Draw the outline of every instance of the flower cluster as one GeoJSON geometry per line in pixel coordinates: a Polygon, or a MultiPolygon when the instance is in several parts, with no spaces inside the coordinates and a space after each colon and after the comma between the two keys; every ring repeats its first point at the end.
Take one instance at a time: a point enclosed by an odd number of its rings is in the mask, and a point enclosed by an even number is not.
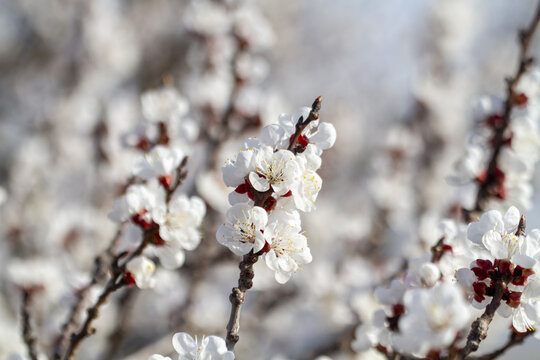
{"type": "Polygon", "coordinates": [[[293,273],[303,264],[311,262],[311,254],[307,245],[307,239],[301,232],[300,211],[312,211],[323,180],[316,172],[321,165],[321,153],[335,144],[335,128],[331,124],[318,121],[318,110],[321,106],[319,97],[311,108],[303,108],[291,116],[281,114],[278,124],[269,125],[262,130],[260,139],[249,138],[244,141],[241,151],[222,168],[225,184],[234,188],[229,197],[232,207],[228,210],[225,223],[218,229],[217,240],[236,254],[243,255],[251,252],[261,254],[269,268],[275,271],[275,279],[281,283],[288,281],[293,273]]]}
{"type": "Polygon", "coordinates": [[[239,133],[250,128],[257,128],[261,123],[261,113],[264,108],[265,97],[259,86],[269,72],[269,66],[262,54],[274,43],[274,35],[268,21],[252,3],[243,1],[219,2],[204,0],[189,1],[184,16],[184,26],[196,41],[188,50],[188,65],[192,70],[188,75],[186,81],[186,92],[193,104],[197,106],[210,120],[206,122],[205,131],[210,139],[222,139],[226,133],[232,131],[239,133]]]}
{"type": "Polygon", "coordinates": [[[523,333],[534,330],[540,318],[540,285],[538,276],[540,255],[540,230],[535,229],[528,235],[524,233],[524,219],[517,208],[511,207],[504,216],[497,210],[488,211],[476,222],[470,224],[468,228],[468,239],[482,249],[476,260],[471,263],[470,268],[460,269],[460,280],[464,286],[469,287],[474,307],[482,308],[493,301],[501,301],[497,310],[501,316],[506,317],[512,316],[513,326],[516,331],[523,333]]]}
{"type": "Polygon", "coordinates": [[[538,126],[538,120],[540,116],[540,89],[538,85],[540,70],[536,69],[524,75],[518,84],[513,98],[508,100],[512,105],[509,115],[504,113],[508,105],[500,98],[493,96],[480,98],[476,107],[476,116],[478,120],[478,126],[475,132],[470,136],[466,151],[465,156],[456,163],[456,173],[454,179],[460,183],[474,182],[480,187],[484,187],[491,197],[490,204],[486,204],[483,208],[494,208],[503,209],[512,204],[527,210],[531,205],[532,187],[530,183],[540,147],[540,136],[538,126]],[[490,164],[493,158],[497,159],[495,163],[490,164]]]}
{"type": "MultiPolygon", "coordinates": [[[[146,134],[137,140],[137,147],[145,152],[135,162],[133,173],[137,182],[128,186],[124,195],[117,199],[109,216],[112,220],[121,223],[127,221],[138,229],[145,243],[153,245],[144,252],[157,256],[164,267],[168,269],[176,269],[184,263],[184,250],[194,250],[201,241],[199,228],[206,212],[206,207],[203,201],[195,196],[190,198],[176,190],[186,174],[184,167],[187,159],[181,147],[171,144],[169,140],[169,125],[178,122],[180,116],[187,112],[187,102],[172,88],[164,88],[143,94],[141,100],[145,116],[148,120],[145,125],[158,125],[159,133],[156,138],[146,134]]],[[[127,266],[126,281],[141,288],[152,287],[154,283],[152,276],[155,270],[154,262],[143,255],[132,260],[127,266]]]]}
{"type": "MultiPolygon", "coordinates": [[[[179,355],[178,360],[234,360],[235,356],[232,351],[228,351],[225,342],[222,338],[215,336],[203,336],[200,343],[199,342],[196,335],[194,340],[188,333],[175,333],[172,340],[174,349],[179,355]]],[[[171,360],[171,358],[156,354],[149,357],[149,360],[171,360]]]]}

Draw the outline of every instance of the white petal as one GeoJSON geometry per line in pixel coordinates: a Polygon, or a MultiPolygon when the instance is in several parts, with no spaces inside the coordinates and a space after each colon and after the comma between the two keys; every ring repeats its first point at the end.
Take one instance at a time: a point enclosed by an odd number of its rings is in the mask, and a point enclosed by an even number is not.
{"type": "Polygon", "coordinates": [[[526,255],[520,254],[515,254],[511,259],[512,263],[526,269],[533,268],[536,263],[536,260],[526,255]]]}
{"type": "Polygon", "coordinates": [[[250,172],[249,176],[249,180],[254,189],[260,192],[264,192],[268,190],[270,188],[270,184],[266,178],[264,177],[259,176],[258,174],[254,172],[250,172]]]}
{"type": "Polygon", "coordinates": [[[491,230],[484,234],[482,238],[482,242],[487,249],[488,249],[495,259],[506,259],[508,256],[508,250],[507,246],[503,243],[502,239],[501,234],[495,231],[491,230]]]}
{"type": "Polygon", "coordinates": [[[521,216],[521,215],[519,211],[516,207],[512,206],[508,210],[504,216],[503,220],[506,233],[516,232],[521,216]]]}
{"type": "Polygon", "coordinates": [[[331,124],[326,122],[322,122],[319,126],[317,132],[310,138],[310,142],[313,142],[319,149],[325,150],[331,148],[334,144],[336,140],[336,131],[335,127],[331,124]]]}
{"type": "Polygon", "coordinates": [[[197,350],[197,344],[193,338],[189,334],[185,333],[175,333],[172,340],[173,347],[178,354],[182,355],[186,355],[193,352],[197,350]]]}

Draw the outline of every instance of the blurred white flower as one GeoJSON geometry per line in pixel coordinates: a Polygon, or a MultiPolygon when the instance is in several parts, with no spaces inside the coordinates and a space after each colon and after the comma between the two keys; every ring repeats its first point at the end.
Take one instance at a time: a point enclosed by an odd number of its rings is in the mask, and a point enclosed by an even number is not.
{"type": "Polygon", "coordinates": [[[406,311],[399,321],[399,332],[394,339],[396,347],[401,351],[418,356],[424,356],[432,349],[441,349],[449,345],[455,340],[456,334],[468,326],[471,315],[468,305],[464,300],[460,286],[442,283],[430,289],[411,289],[404,295],[404,304],[406,311]]]}
{"type": "Polygon", "coordinates": [[[145,92],[141,97],[142,111],[145,118],[152,122],[167,122],[173,119],[176,119],[185,115],[188,111],[189,107],[187,102],[174,87],[165,87],[145,92]]]}
{"type": "Polygon", "coordinates": [[[130,285],[134,285],[133,282],[141,289],[150,288],[154,287],[155,283],[155,278],[154,280],[153,275],[156,269],[155,264],[149,259],[143,256],[139,256],[134,258],[126,265],[126,269],[128,272],[125,277],[125,281],[130,285]]]}

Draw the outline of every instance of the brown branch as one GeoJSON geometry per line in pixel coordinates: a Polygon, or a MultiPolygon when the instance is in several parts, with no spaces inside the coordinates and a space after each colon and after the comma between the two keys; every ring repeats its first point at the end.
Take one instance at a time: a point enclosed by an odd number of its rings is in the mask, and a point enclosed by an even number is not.
{"type": "Polygon", "coordinates": [[[103,358],[106,359],[114,359],[118,353],[119,350],[126,333],[129,323],[131,317],[131,313],[136,295],[140,293],[132,291],[128,288],[121,296],[118,302],[119,312],[119,318],[113,331],[108,337],[108,347],[106,354],[103,358]]]}
{"type": "Polygon", "coordinates": [[[32,289],[23,289],[22,294],[22,303],[21,310],[23,329],[23,339],[27,349],[28,355],[31,360],[37,360],[38,358],[35,344],[36,340],[32,333],[32,329],[30,315],[30,305],[32,298],[32,289]]]}
{"type": "Polygon", "coordinates": [[[226,343],[228,350],[233,351],[235,344],[239,341],[240,318],[240,314],[242,306],[245,300],[246,291],[252,287],[253,283],[252,281],[254,276],[253,266],[257,261],[259,256],[251,252],[244,256],[239,265],[240,271],[240,276],[238,282],[238,286],[232,289],[232,292],[229,297],[232,306],[229,321],[227,327],[226,343]]]}
{"type": "Polygon", "coordinates": [[[103,261],[102,257],[97,256],[94,260],[94,268],[92,277],[90,282],[76,293],[76,297],[77,299],[71,308],[70,313],[66,321],[62,326],[60,335],[57,339],[53,356],[53,359],[57,360],[61,359],[63,347],[65,346],[68,339],[68,334],[72,333],[78,326],[78,320],[82,316],[81,314],[84,309],[84,301],[89,294],[89,290],[96,284],[103,275],[102,265],[103,261]]]}
{"type": "Polygon", "coordinates": [[[512,331],[511,335],[508,340],[506,344],[502,347],[490,353],[478,357],[470,358],[476,360],[491,360],[497,358],[504,353],[510,348],[517,345],[522,344],[528,336],[532,335],[535,332],[530,332],[523,334],[518,334],[512,331]]]}
{"type": "Polygon", "coordinates": [[[468,336],[466,346],[457,353],[457,357],[454,359],[463,359],[478,349],[480,342],[486,338],[489,326],[497,310],[501,303],[508,279],[498,279],[496,282],[492,301],[488,304],[484,313],[473,322],[468,336]]]}
{"type": "Polygon", "coordinates": [[[500,180],[497,175],[499,155],[505,143],[505,133],[509,125],[512,110],[516,104],[516,88],[518,83],[522,76],[527,70],[533,59],[528,56],[531,41],[540,21],[540,2],[533,19],[527,29],[520,31],[519,39],[520,41],[520,51],[518,67],[514,76],[506,79],[507,84],[506,97],[502,118],[499,124],[494,125],[495,132],[493,140],[493,150],[488,165],[486,180],[479,185],[474,211],[482,211],[485,207],[485,203],[492,195],[500,180]]]}
{"type": "Polygon", "coordinates": [[[297,122],[295,128],[295,132],[291,140],[287,150],[294,152],[295,154],[301,151],[301,150],[304,147],[298,144],[299,139],[306,127],[313,121],[317,120],[319,117],[319,112],[321,108],[322,97],[320,96],[315,99],[312,105],[312,108],[307,118],[306,119],[300,118],[297,122]]]}
{"type": "Polygon", "coordinates": [[[127,257],[121,265],[118,264],[121,259],[127,255],[127,251],[116,256],[112,262],[110,267],[111,271],[111,277],[107,283],[103,291],[94,305],[87,309],[87,317],[81,328],[78,332],[72,333],[70,339],[67,349],[63,357],[63,360],[72,360],[81,342],[86,338],[94,334],[96,330],[92,326],[93,321],[99,316],[99,308],[106,303],[110,295],[127,284],[124,278],[125,269],[128,263],[134,258],[142,254],[143,251],[150,242],[154,234],[155,229],[149,229],[143,235],[143,240],[136,250],[127,257]]]}
{"type": "MultiPolygon", "coordinates": [[[[254,274],[253,270],[253,266],[257,261],[260,253],[254,254],[252,250],[251,252],[245,255],[239,265],[240,270],[240,274],[237,287],[233,288],[229,298],[231,305],[231,311],[229,321],[227,325],[227,331],[226,342],[228,350],[233,351],[235,346],[239,339],[240,317],[241,308],[245,300],[246,291],[252,287],[254,274]]],[[[306,120],[300,118],[296,125],[296,131],[289,145],[288,150],[293,151],[295,154],[301,150],[301,146],[296,146],[298,140],[309,123],[318,119],[321,106],[322,97],[320,95],[314,102],[311,110],[306,120]]],[[[254,206],[264,207],[265,203],[269,199],[273,192],[271,188],[264,192],[259,192],[253,189],[254,199],[254,206]]]]}
{"type": "Polygon", "coordinates": [[[189,157],[185,156],[177,168],[176,172],[176,176],[175,183],[167,189],[166,190],[166,198],[167,204],[171,199],[177,189],[183,182],[187,176],[189,172],[185,169],[187,164],[188,158],[189,157]]]}

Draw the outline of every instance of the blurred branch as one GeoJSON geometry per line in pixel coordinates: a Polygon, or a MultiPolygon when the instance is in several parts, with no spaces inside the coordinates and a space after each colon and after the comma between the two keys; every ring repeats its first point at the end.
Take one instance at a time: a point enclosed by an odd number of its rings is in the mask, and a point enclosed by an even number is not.
{"type": "Polygon", "coordinates": [[[37,352],[35,346],[36,339],[34,337],[32,333],[31,321],[30,314],[30,305],[32,298],[32,289],[23,289],[22,294],[22,303],[21,310],[23,330],[23,339],[27,349],[28,355],[31,360],[37,360],[37,352]]]}
{"type": "Polygon", "coordinates": [[[110,243],[104,254],[95,257],[94,262],[94,267],[91,279],[89,283],[81,289],[75,293],[76,299],[75,303],[72,306],[68,317],[61,328],[61,332],[56,341],[54,350],[53,359],[58,360],[61,358],[63,349],[68,340],[68,335],[74,332],[79,325],[79,319],[81,319],[84,308],[84,303],[89,294],[89,290],[101,280],[105,275],[105,271],[103,268],[103,264],[107,261],[105,256],[113,257],[113,252],[123,232],[123,227],[120,227],[117,231],[114,237],[110,243]]]}
{"type": "Polygon", "coordinates": [[[509,125],[512,110],[516,104],[516,87],[519,81],[528,68],[533,63],[533,58],[528,56],[531,41],[540,21],[540,4],[539,2],[534,17],[528,28],[520,31],[519,35],[520,51],[518,67],[514,76],[506,79],[507,86],[506,91],[506,98],[501,121],[493,126],[495,133],[493,139],[493,151],[489,160],[486,179],[480,185],[477,194],[474,211],[481,211],[485,209],[485,203],[492,195],[494,190],[498,185],[500,181],[499,176],[497,176],[498,170],[498,161],[499,155],[505,143],[505,133],[509,125]]]}
{"type": "Polygon", "coordinates": [[[479,360],[491,360],[497,358],[504,353],[510,348],[516,345],[522,344],[528,336],[534,334],[534,332],[529,332],[525,334],[518,334],[512,331],[511,335],[504,346],[499,349],[487,354],[477,357],[473,357],[470,359],[479,360]]]}
{"type": "Polygon", "coordinates": [[[94,334],[96,330],[92,326],[93,321],[99,316],[99,308],[106,303],[110,295],[117,290],[128,284],[125,280],[124,274],[127,264],[134,258],[142,254],[143,251],[150,242],[154,234],[154,229],[146,230],[143,236],[143,240],[136,250],[128,256],[124,262],[120,265],[118,264],[121,259],[127,255],[127,252],[121,253],[114,258],[110,266],[111,272],[111,277],[107,283],[103,291],[94,305],[87,309],[87,317],[81,328],[78,332],[72,333],[70,339],[67,349],[63,357],[64,360],[72,360],[79,345],[85,338],[94,334]]]}

